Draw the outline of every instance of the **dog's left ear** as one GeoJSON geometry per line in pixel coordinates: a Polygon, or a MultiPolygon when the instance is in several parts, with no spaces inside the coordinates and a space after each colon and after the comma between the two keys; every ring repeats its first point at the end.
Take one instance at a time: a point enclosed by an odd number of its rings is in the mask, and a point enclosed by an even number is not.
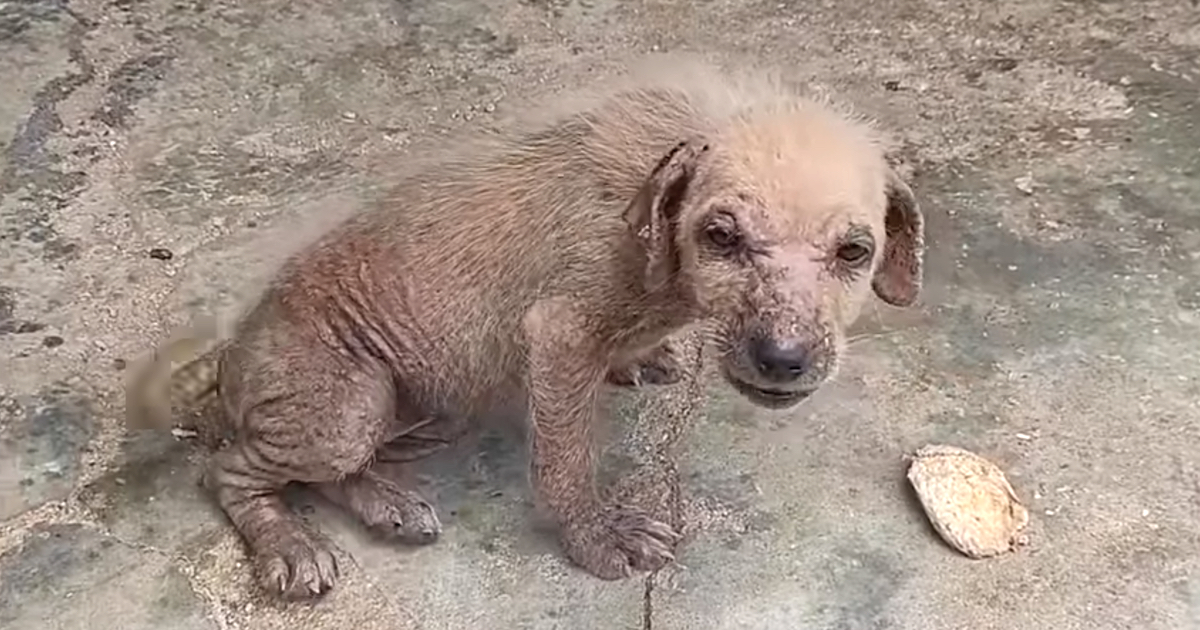
{"type": "Polygon", "coordinates": [[[889,168],[887,184],[886,237],[882,258],[872,280],[873,291],[885,302],[894,306],[905,307],[915,302],[921,290],[923,277],[924,239],[924,225],[922,213],[911,189],[894,170],[889,168]]]}

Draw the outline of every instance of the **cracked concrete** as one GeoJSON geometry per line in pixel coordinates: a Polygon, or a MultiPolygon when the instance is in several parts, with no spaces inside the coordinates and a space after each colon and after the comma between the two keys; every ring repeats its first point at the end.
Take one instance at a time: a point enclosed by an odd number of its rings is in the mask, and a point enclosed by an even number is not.
{"type": "Polygon", "coordinates": [[[0,3],[0,561],[0,626],[7,628],[684,628],[1196,630],[1200,622],[1200,150],[1200,12],[1184,1],[1022,0],[993,5],[962,0],[619,2],[603,0],[400,1],[28,0],[0,3]],[[509,114],[525,99],[589,83],[638,55],[658,50],[699,52],[722,62],[768,63],[873,115],[902,138],[929,221],[928,290],[913,311],[868,308],[842,375],[801,409],[782,414],[757,411],[708,380],[700,412],[670,408],[686,391],[664,391],[666,401],[622,400],[609,471],[633,496],[688,526],[678,565],[652,577],[608,584],[585,577],[562,561],[548,529],[531,514],[519,438],[503,428],[428,464],[447,530],[440,544],[413,551],[374,543],[343,517],[301,492],[293,502],[337,541],[347,575],[332,596],[314,605],[275,605],[252,589],[238,539],[195,485],[202,450],[168,435],[126,437],[120,425],[122,367],[191,316],[234,310],[290,248],[355,207],[422,142],[509,114]],[[1001,462],[1033,513],[1030,547],[1013,556],[976,563],[955,555],[935,538],[903,484],[903,455],[930,441],[953,442],[1001,462]]]}

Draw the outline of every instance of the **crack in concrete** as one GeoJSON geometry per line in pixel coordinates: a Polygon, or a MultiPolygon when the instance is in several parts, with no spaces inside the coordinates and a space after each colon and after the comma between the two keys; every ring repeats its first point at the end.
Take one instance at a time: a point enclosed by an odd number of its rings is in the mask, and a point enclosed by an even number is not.
{"type": "Polygon", "coordinates": [[[207,617],[215,623],[219,630],[240,630],[240,626],[231,620],[231,612],[218,596],[197,578],[198,572],[195,563],[183,555],[169,552],[151,545],[127,540],[102,524],[96,513],[81,497],[87,490],[92,479],[85,473],[67,496],[59,500],[49,501],[0,523],[0,554],[25,546],[35,526],[77,525],[99,533],[126,547],[160,556],[183,575],[191,591],[203,603],[207,617]]]}
{"type": "Polygon", "coordinates": [[[90,528],[129,548],[161,557],[177,569],[184,577],[193,593],[205,604],[209,617],[220,630],[239,630],[239,625],[230,621],[230,611],[221,601],[220,597],[214,593],[197,578],[197,569],[194,563],[185,556],[160,549],[152,545],[127,540],[97,522],[81,522],[80,525],[90,528]]]}
{"type": "MultiPolygon", "coordinates": [[[[663,416],[652,425],[666,428],[655,445],[652,457],[656,468],[661,474],[667,486],[668,517],[669,523],[679,534],[684,535],[682,496],[679,472],[675,464],[677,447],[684,430],[692,425],[691,420],[704,401],[703,382],[704,352],[703,331],[682,346],[691,345],[691,355],[688,362],[682,391],[674,395],[664,395],[650,411],[660,411],[663,416]],[[663,409],[654,409],[658,405],[664,405],[663,409]]],[[[654,623],[654,595],[660,569],[647,574],[644,582],[642,618],[642,630],[652,630],[654,623]]]]}
{"type": "Polygon", "coordinates": [[[185,556],[171,553],[153,546],[125,539],[100,523],[94,512],[80,501],[78,496],[87,484],[81,484],[70,496],[61,500],[49,502],[19,515],[3,523],[0,527],[0,554],[22,547],[37,525],[77,525],[97,532],[126,547],[162,557],[183,575],[193,593],[204,603],[207,614],[220,630],[239,630],[239,626],[229,621],[230,611],[221,602],[219,597],[197,579],[197,570],[195,564],[185,556]]]}
{"type": "Polygon", "coordinates": [[[652,573],[645,578],[643,598],[643,607],[642,626],[643,630],[651,630],[653,625],[653,594],[655,583],[655,573],[652,573]]]}

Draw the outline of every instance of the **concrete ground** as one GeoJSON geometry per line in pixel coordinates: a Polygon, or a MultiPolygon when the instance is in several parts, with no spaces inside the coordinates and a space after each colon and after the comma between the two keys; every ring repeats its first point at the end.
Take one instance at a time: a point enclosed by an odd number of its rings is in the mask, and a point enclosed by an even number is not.
{"type": "Polygon", "coordinates": [[[407,0],[18,0],[0,3],[0,364],[0,623],[6,629],[416,628],[1200,630],[1200,11],[1193,0],[819,1],[407,0]],[[585,84],[636,55],[657,50],[701,52],[721,61],[753,60],[778,66],[877,117],[903,137],[929,223],[928,288],[918,309],[869,308],[840,378],[790,414],[757,411],[711,382],[703,412],[682,420],[624,401],[625,430],[613,453],[639,500],[651,500],[689,531],[677,565],[653,577],[612,583],[592,579],[566,565],[545,528],[533,518],[518,443],[503,430],[433,466],[447,533],[436,546],[414,550],[374,543],[350,522],[301,494],[294,500],[338,542],[346,577],[331,595],[315,605],[277,605],[253,590],[238,538],[195,485],[203,451],[168,435],[125,438],[122,429],[121,368],[191,316],[237,306],[296,237],[295,220],[320,226],[354,206],[415,141],[500,116],[527,95],[585,84]],[[1033,514],[1028,548],[1000,560],[967,561],[936,539],[903,483],[904,455],[930,441],[974,449],[1003,465],[1033,514]]]}

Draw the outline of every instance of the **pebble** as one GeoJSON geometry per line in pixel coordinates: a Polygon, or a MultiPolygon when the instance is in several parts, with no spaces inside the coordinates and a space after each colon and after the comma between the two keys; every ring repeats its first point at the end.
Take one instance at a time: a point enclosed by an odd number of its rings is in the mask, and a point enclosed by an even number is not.
{"type": "Polygon", "coordinates": [[[1032,176],[1026,175],[1015,179],[1014,182],[1016,188],[1023,193],[1027,195],[1032,195],[1034,192],[1034,184],[1032,176]]]}

